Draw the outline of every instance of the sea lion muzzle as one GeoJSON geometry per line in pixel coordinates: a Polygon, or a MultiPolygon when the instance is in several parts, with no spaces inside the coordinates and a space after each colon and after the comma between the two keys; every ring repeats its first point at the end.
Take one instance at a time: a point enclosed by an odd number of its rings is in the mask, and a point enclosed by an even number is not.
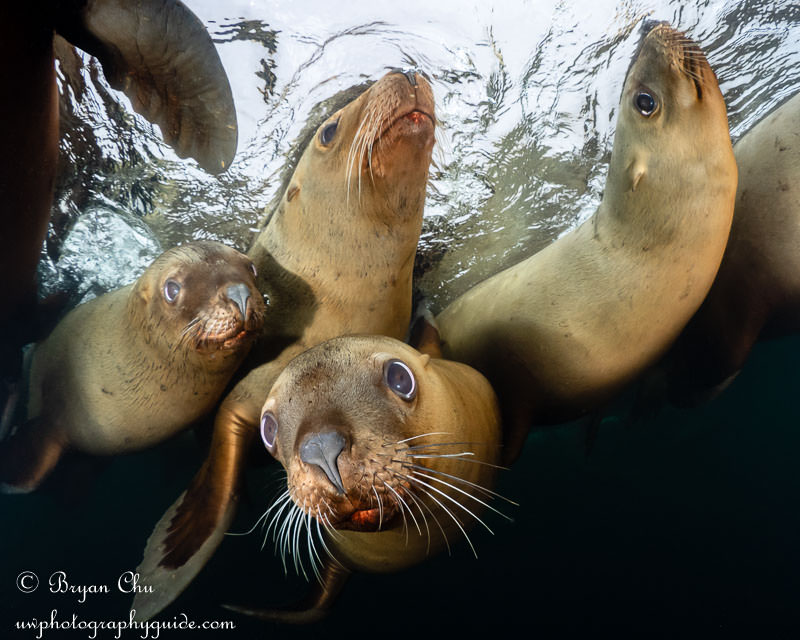
{"type": "Polygon", "coordinates": [[[300,458],[307,464],[315,465],[320,468],[331,482],[341,494],[346,494],[337,464],[337,460],[339,455],[345,447],[345,439],[341,434],[335,431],[311,434],[305,438],[299,449],[300,458]]]}
{"type": "Polygon", "coordinates": [[[246,319],[247,306],[250,296],[250,290],[243,282],[238,284],[229,286],[225,291],[227,298],[236,305],[241,314],[242,320],[246,319]]]}

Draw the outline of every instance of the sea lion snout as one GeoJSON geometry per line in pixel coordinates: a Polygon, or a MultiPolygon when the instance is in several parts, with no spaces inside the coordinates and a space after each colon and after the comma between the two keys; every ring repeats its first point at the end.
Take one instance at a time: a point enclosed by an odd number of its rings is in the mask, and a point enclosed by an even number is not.
{"type": "Polygon", "coordinates": [[[242,321],[246,320],[248,302],[251,296],[249,287],[244,282],[229,286],[225,291],[225,293],[229,300],[233,302],[237,307],[241,314],[242,321]]]}
{"type": "Polygon", "coordinates": [[[328,479],[341,494],[346,494],[338,468],[337,460],[346,443],[344,436],[337,431],[329,431],[321,433],[312,433],[307,435],[299,448],[299,456],[305,463],[319,467],[325,474],[328,479]]]}

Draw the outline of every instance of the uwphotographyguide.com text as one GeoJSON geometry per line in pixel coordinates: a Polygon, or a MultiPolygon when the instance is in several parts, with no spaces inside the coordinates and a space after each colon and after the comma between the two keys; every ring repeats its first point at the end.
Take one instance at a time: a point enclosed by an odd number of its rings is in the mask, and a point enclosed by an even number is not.
{"type": "MultiPolygon", "coordinates": [[[[107,621],[85,620],[76,614],[64,617],[60,617],[57,609],[52,609],[48,619],[33,618],[15,623],[15,628],[19,631],[30,631],[35,639],[43,639],[48,632],[69,631],[85,631],[90,640],[100,637],[98,633],[108,631],[113,632],[116,639],[121,639],[126,632],[138,632],[138,637],[145,639],[158,639],[163,630],[210,631],[222,630],[231,631],[235,629],[233,621],[208,621],[198,622],[191,620],[184,614],[179,614],[171,620],[157,620],[139,621],[135,620],[135,610],[130,612],[128,620],[115,620],[107,621]]],[[[102,637],[111,637],[104,633],[102,637]]]]}

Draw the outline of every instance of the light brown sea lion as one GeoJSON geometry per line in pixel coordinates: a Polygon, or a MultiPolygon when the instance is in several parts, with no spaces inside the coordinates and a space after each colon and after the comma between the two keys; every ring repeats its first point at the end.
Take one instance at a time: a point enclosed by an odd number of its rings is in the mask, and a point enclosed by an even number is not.
{"type": "Polygon", "coordinates": [[[263,445],[287,470],[287,489],[262,518],[286,561],[287,554],[298,570],[319,577],[318,590],[295,610],[261,611],[230,607],[241,612],[271,620],[304,623],[320,619],[330,607],[351,571],[393,572],[416,564],[464,536],[470,545],[467,529],[480,520],[481,512],[496,495],[491,489],[500,453],[500,416],[495,395],[487,380],[473,368],[423,353],[395,339],[375,336],[347,336],[324,342],[293,359],[278,377],[264,404],[259,425],[263,445]]]}
{"type": "Polygon", "coordinates": [[[212,409],[249,349],[265,316],[265,304],[255,284],[255,269],[249,257],[217,242],[195,242],[170,249],[157,258],[136,282],[76,307],[60,322],[49,337],[35,348],[31,365],[28,420],[0,449],[0,479],[8,491],[32,491],[50,471],[66,448],[99,455],[115,454],[145,448],[168,438],[212,409]]]}
{"type": "Polygon", "coordinates": [[[413,261],[419,236],[434,135],[434,105],[430,84],[417,73],[389,73],[354,100],[325,120],[309,142],[275,211],[249,251],[274,307],[243,370],[253,366],[223,402],[217,414],[209,456],[187,490],[164,515],[149,540],[139,571],[142,583],[154,587],[152,597],[138,596],[134,603],[138,619],[150,618],[178,595],[204,565],[221,540],[233,516],[247,451],[257,432],[264,397],[285,365],[296,355],[325,340],[344,334],[367,333],[403,337],[410,318],[413,261]]]}
{"type": "Polygon", "coordinates": [[[700,49],[685,35],[662,23],[649,25],[626,76],[621,99],[612,155],[602,202],[590,219],[540,252],[479,284],[451,304],[437,317],[445,357],[468,363],[488,376],[498,394],[504,414],[504,452],[510,461],[519,451],[531,424],[564,421],[596,408],[662,355],[703,301],[719,266],[730,228],[737,177],[728,129],[725,105],[714,74],[700,49]]]}
{"type": "Polygon", "coordinates": [[[707,298],[658,368],[671,402],[680,405],[694,404],[712,397],[725,388],[743,366],[755,342],[760,338],[780,337],[800,330],[800,93],[790,99],[751,129],[733,146],[740,174],[730,238],[717,276],[707,298]]]}
{"type": "Polygon", "coordinates": [[[135,110],[159,126],[163,136],[180,157],[192,156],[207,170],[216,174],[228,167],[234,155],[237,141],[236,115],[228,81],[212,40],[198,18],[178,0],[26,0],[0,3],[0,23],[3,27],[0,49],[5,63],[0,70],[0,181],[0,284],[4,293],[0,311],[0,384],[17,374],[20,346],[36,337],[30,329],[36,300],[35,272],[49,220],[58,155],[59,113],[53,49],[54,31],[100,60],[110,85],[127,93],[135,110]]]}

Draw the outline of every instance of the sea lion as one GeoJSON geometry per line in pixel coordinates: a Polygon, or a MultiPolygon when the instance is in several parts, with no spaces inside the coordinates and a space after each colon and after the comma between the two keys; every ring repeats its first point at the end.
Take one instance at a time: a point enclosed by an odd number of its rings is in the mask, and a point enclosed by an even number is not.
{"type": "Polygon", "coordinates": [[[145,448],[164,440],[211,410],[251,346],[265,315],[265,304],[255,284],[255,270],[250,258],[218,242],[194,242],[165,251],[136,282],[78,306],[65,316],[46,340],[36,346],[31,363],[28,421],[9,438],[0,451],[0,480],[10,492],[32,491],[52,469],[66,448],[98,455],[109,455],[145,448]]]}
{"type": "Polygon", "coordinates": [[[307,623],[321,618],[330,607],[351,571],[392,572],[414,565],[463,537],[472,545],[466,530],[480,520],[480,513],[488,504],[496,494],[491,490],[500,454],[500,415],[495,394],[485,377],[466,365],[437,358],[437,353],[424,353],[396,339],[375,336],[346,336],[327,341],[295,357],[278,376],[261,411],[260,432],[263,445],[287,470],[287,489],[262,518],[285,559],[288,554],[300,572],[319,578],[319,588],[299,609],[280,611],[261,611],[232,607],[239,611],[267,619],[307,623]]]}
{"type": "Polygon", "coordinates": [[[582,225],[524,261],[480,283],[446,307],[437,317],[445,357],[470,364],[489,378],[499,396],[504,415],[506,462],[517,455],[532,423],[554,423],[573,418],[594,409],[661,356],[695,312],[708,291],[719,266],[729,232],[737,180],[724,103],[716,78],[699,47],[687,37],[664,23],[649,23],[624,81],[610,165],[603,198],[596,212],[582,225]]]}
{"type": "Polygon", "coordinates": [[[739,181],[730,238],[717,276],[706,299],[656,371],[655,377],[648,376],[650,384],[665,385],[669,399],[676,405],[692,405],[708,399],[723,390],[743,366],[755,342],[761,338],[780,337],[800,330],[800,93],[790,99],[751,129],[733,147],[739,171],[739,181]]]}
{"type": "Polygon", "coordinates": [[[400,338],[404,335],[411,315],[413,261],[419,237],[434,136],[434,106],[431,86],[420,74],[391,72],[325,120],[315,131],[268,222],[256,238],[249,254],[259,269],[259,285],[267,290],[276,310],[267,319],[261,336],[242,370],[248,372],[225,399],[217,413],[209,456],[185,493],[171,506],[152,533],[138,570],[142,583],[154,587],[153,597],[137,597],[133,606],[139,619],[149,618],[174,599],[200,570],[220,542],[234,514],[247,450],[257,434],[263,398],[289,360],[320,342],[344,334],[373,333],[400,338]]]}
{"type": "Polygon", "coordinates": [[[100,60],[110,85],[126,93],[135,110],[159,126],[163,136],[180,157],[194,156],[203,168],[216,174],[228,167],[234,155],[237,141],[236,116],[230,87],[213,42],[198,18],[178,0],[141,0],[135,3],[122,0],[28,0],[3,2],[0,11],[0,24],[4,26],[0,49],[6,62],[0,71],[0,142],[4,152],[0,158],[0,227],[0,268],[3,302],[0,311],[0,383],[8,384],[18,374],[20,345],[36,338],[31,330],[36,302],[35,272],[49,221],[58,156],[59,132],[59,104],[53,50],[54,31],[100,60]]]}

